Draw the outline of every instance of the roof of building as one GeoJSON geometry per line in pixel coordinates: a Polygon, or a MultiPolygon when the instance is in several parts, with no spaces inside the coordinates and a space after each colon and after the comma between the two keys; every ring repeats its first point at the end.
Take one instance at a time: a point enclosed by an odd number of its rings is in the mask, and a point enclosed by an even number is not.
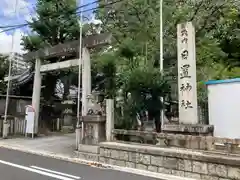
{"type": "Polygon", "coordinates": [[[220,84],[229,83],[233,83],[240,82],[240,78],[236,78],[232,79],[220,80],[210,80],[204,83],[207,85],[220,84]]]}
{"type": "Polygon", "coordinates": [[[12,81],[12,88],[14,88],[18,86],[22,85],[32,80],[34,76],[34,72],[31,67],[30,69],[28,69],[21,74],[16,76],[13,76],[12,81]]]}

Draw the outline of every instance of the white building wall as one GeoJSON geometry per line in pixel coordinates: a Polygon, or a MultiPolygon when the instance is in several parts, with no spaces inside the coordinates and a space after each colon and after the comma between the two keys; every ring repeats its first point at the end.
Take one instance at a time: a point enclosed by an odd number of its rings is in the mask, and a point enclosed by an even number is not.
{"type": "Polygon", "coordinates": [[[216,137],[229,138],[240,138],[240,82],[240,78],[236,79],[224,80],[214,81],[210,81],[206,83],[208,87],[208,93],[209,113],[209,123],[214,126],[214,136],[216,137]]]}

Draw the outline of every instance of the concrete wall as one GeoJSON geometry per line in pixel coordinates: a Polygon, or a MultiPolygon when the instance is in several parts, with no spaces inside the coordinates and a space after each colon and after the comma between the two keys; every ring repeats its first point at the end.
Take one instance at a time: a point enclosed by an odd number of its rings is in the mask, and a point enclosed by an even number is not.
{"type": "Polygon", "coordinates": [[[86,153],[85,154],[85,159],[92,160],[97,160],[102,163],[146,170],[162,173],[185,177],[200,179],[205,180],[240,180],[240,157],[214,153],[200,152],[189,150],[184,149],[166,148],[162,148],[155,146],[149,146],[141,144],[132,144],[113,142],[105,142],[100,144],[99,154],[93,157],[91,153],[87,158],[86,153]]]}
{"type": "Polygon", "coordinates": [[[209,116],[209,123],[214,126],[214,136],[216,137],[229,138],[233,139],[235,138],[239,138],[240,140],[240,132],[238,127],[240,126],[240,120],[239,122],[240,114],[239,112],[240,108],[240,78],[235,79],[211,81],[208,82],[208,94],[209,116]]]}
{"type": "Polygon", "coordinates": [[[5,99],[0,99],[0,114],[4,114],[5,106],[5,99]]]}
{"type": "MultiPolygon", "coordinates": [[[[23,99],[9,98],[9,103],[8,114],[13,115],[25,114],[25,107],[26,105],[30,105],[31,103],[31,99],[23,99]]],[[[5,108],[5,104],[6,102],[5,97],[0,97],[0,115],[4,115],[5,108]]]]}

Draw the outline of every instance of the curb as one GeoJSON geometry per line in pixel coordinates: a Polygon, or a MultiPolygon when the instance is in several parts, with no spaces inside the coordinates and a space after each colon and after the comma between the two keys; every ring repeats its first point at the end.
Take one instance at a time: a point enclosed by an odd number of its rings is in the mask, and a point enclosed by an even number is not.
{"type": "Polygon", "coordinates": [[[0,144],[0,148],[5,148],[7,149],[19,151],[25,153],[41,156],[46,157],[52,158],[65,161],[81,164],[83,164],[91,166],[106,168],[112,168],[108,165],[103,166],[101,163],[90,161],[85,160],[77,158],[67,156],[63,154],[56,154],[52,152],[46,151],[39,151],[23,148],[25,147],[17,146],[10,146],[6,144],[0,144]]]}
{"type": "Polygon", "coordinates": [[[69,162],[86,165],[97,168],[102,168],[111,170],[115,170],[124,172],[129,173],[150,177],[163,180],[196,180],[196,179],[184,177],[177,176],[159,173],[152,172],[144,170],[141,170],[133,168],[122,167],[113,165],[105,164],[97,162],[85,160],[73,157],[71,157],[61,154],[54,154],[53,152],[43,151],[39,151],[28,149],[23,148],[25,147],[17,146],[12,146],[5,144],[0,144],[0,148],[4,148],[30,154],[46,157],[52,158],[69,162]]]}

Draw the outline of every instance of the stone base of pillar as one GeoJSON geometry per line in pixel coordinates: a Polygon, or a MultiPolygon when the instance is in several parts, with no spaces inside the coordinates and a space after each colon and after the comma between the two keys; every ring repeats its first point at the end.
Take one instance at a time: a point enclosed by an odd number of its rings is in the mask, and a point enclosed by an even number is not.
{"type": "Polygon", "coordinates": [[[165,133],[183,134],[188,135],[200,135],[211,136],[213,135],[214,127],[213,125],[195,124],[164,124],[162,128],[162,131],[165,133]]]}
{"type": "Polygon", "coordinates": [[[1,119],[3,123],[2,124],[2,137],[3,139],[7,139],[9,135],[9,133],[13,133],[14,133],[13,131],[11,132],[10,131],[11,128],[13,130],[13,127],[10,127],[10,124],[13,124],[9,121],[14,121],[14,117],[10,115],[7,115],[6,121],[4,121],[4,116],[1,116],[1,119]]]}
{"type": "Polygon", "coordinates": [[[92,145],[96,145],[100,142],[102,142],[106,140],[106,116],[92,115],[86,115],[88,116],[83,116],[83,135],[81,143],[83,144],[92,145]]]}
{"type": "Polygon", "coordinates": [[[40,135],[36,134],[30,134],[28,133],[24,136],[31,138],[33,137],[34,138],[38,137],[40,135]]]}
{"type": "Polygon", "coordinates": [[[62,126],[61,131],[61,132],[66,133],[74,133],[74,127],[72,126],[62,126]]]}
{"type": "Polygon", "coordinates": [[[99,160],[100,147],[97,145],[93,145],[79,144],[77,153],[77,157],[81,159],[95,161],[93,162],[98,162],[99,160]]]}
{"type": "Polygon", "coordinates": [[[169,139],[164,141],[164,143],[168,146],[182,147],[194,149],[203,149],[206,147],[202,147],[200,142],[197,141],[197,137],[202,136],[212,136],[213,134],[214,128],[212,125],[196,124],[165,124],[162,129],[163,132],[165,133],[174,134],[185,135],[189,135],[191,136],[186,136],[185,139],[169,139]]]}

